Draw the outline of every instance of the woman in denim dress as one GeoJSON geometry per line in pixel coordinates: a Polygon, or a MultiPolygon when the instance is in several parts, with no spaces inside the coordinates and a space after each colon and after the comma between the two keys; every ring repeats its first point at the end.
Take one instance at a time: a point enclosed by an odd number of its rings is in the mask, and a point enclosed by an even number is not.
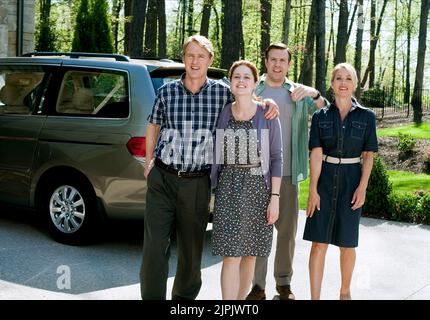
{"type": "Polygon", "coordinates": [[[310,160],[310,181],[306,224],[303,238],[312,242],[309,263],[311,299],[319,299],[324,269],[325,256],[329,243],[340,247],[340,258],[341,280],[340,299],[351,299],[350,286],[356,256],[354,248],[358,246],[359,228],[359,223],[369,178],[373,164],[373,153],[378,151],[376,132],[375,116],[372,111],[360,105],[353,96],[358,81],[355,69],[350,64],[343,63],[336,65],[332,73],[331,84],[335,97],[334,102],[329,106],[315,112],[313,116],[310,134],[309,147],[311,151],[310,160]]]}

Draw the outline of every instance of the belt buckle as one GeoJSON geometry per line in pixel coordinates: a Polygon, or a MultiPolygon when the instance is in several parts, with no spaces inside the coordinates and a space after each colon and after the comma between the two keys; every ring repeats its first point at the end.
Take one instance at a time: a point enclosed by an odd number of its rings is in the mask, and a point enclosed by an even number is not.
{"type": "Polygon", "coordinates": [[[181,176],[182,178],[181,173],[185,173],[187,171],[179,170],[178,169],[177,176],[181,178],[181,176]]]}

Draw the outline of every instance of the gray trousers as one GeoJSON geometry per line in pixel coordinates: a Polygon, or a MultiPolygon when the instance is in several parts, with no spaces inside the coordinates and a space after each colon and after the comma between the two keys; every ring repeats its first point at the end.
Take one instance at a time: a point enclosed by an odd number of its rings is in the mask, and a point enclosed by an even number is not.
{"type": "MultiPolygon", "coordinates": [[[[298,202],[298,186],[292,184],[292,180],[291,176],[284,176],[281,181],[280,196],[280,210],[279,217],[275,225],[277,232],[277,237],[275,258],[274,267],[274,276],[277,285],[281,286],[290,284],[293,273],[293,261],[295,246],[295,239],[297,230],[298,214],[299,209],[298,202]]],[[[268,257],[257,257],[255,267],[253,285],[257,285],[262,288],[265,288],[267,271],[268,257]]]]}
{"type": "Polygon", "coordinates": [[[155,166],[151,171],[147,180],[148,189],[146,199],[146,209],[144,215],[144,233],[143,256],[140,274],[142,299],[148,300],[165,300],[169,266],[171,236],[176,230],[177,254],[177,265],[175,278],[172,291],[172,300],[180,299],[191,300],[197,298],[201,285],[201,261],[207,223],[209,218],[210,182],[209,175],[193,178],[180,178],[175,175],[155,166]]]}

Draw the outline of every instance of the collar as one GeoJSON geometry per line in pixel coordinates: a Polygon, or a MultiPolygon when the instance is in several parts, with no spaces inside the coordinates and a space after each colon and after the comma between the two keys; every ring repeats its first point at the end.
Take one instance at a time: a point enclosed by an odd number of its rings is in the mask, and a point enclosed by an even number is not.
{"type": "MultiPolygon", "coordinates": [[[[294,88],[295,84],[294,82],[285,77],[284,83],[283,83],[282,87],[283,87],[288,90],[292,90],[290,89],[294,88]]],[[[265,72],[260,78],[257,88],[262,88],[259,90],[263,91],[262,90],[266,85],[265,86],[265,82],[267,75],[265,72]]]]}
{"type": "Polygon", "coordinates": [[[185,72],[181,75],[180,80],[180,85],[187,93],[192,94],[199,94],[201,91],[209,86],[209,79],[206,75],[206,79],[204,83],[197,92],[193,93],[185,86],[184,81],[186,73],[185,72]]]}

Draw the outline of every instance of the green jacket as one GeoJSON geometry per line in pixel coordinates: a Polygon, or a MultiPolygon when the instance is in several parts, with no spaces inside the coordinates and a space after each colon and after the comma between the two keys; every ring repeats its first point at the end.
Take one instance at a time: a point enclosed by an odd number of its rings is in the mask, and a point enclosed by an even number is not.
{"type": "MultiPolygon", "coordinates": [[[[308,126],[308,115],[314,113],[317,108],[312,98],[310,97],[306,97],[301,100],[293,103],[292,124],[291,132],[292,144],[292,182],[295,186],[301,181],[306,179],[307,177],[309,165],[308,137],[309,133],[308,126]]],[[[255,91],[255,95],[260,96],[265,86],[265,80],[266,76],[265,74],[260,77],[259,83],[255,91]]],[[[296,84],[286,78],[283,86],[287,91],[296,84]]]]}

